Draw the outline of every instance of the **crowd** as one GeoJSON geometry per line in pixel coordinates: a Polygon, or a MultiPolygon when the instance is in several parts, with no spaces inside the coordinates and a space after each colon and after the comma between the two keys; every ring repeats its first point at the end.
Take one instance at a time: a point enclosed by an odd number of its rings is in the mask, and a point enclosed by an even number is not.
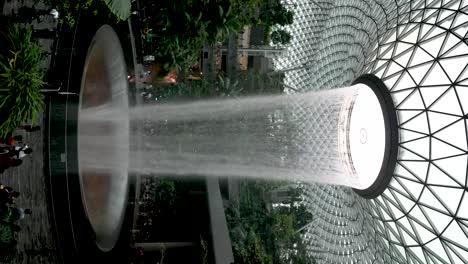
{"type": "MultiPolygon", "coordinates": [[[[16,245],[16,233],[20,231],[20,227],[17,223],[27,215],[32,213],[31,209],[26,209],[16,206],[16,200],[20,197],[20,192],[16,191],[12,187],[6,186],[0,183],[0,250],[4,253],[12,251],[7,249],[13,249],[16,245]]],[[[22,142],[22,136],[9,133],[6,137],[0,138],[0,174],[11,168],[20,166],[23,162],[23,158],[32,153],[32,149],[22,142]]],[[[33,131],[37,128],[29,127],[22,127],[27,131],[33,131]]],[[[0,261],[3,260],[3,254],[0,254],[0,261]]]]}
{"type": "Polygon", "coordinates": [[[10,133],[4,138],[0,139],[0,173],[2,173],[6,170],[12,167],[17,167],[21,165],[23,161],[22,160],[25,156],[31,154],[33,150],[25,144],[22,143],[22,137],[18,135],[19,136],[14,136],[10,133]]]}

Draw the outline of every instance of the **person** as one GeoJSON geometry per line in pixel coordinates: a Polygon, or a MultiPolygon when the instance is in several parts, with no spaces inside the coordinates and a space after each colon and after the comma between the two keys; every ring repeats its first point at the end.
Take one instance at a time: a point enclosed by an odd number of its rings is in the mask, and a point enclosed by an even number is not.
{"type": "Polygon", "coordinates": [[[14,204],[15,200],[19,197],[20,193],[21,192],[14,191],[13,188],[9,187],[2,187],[4,188],[0,189],[0,204],[4,205],[7,204],[14,204]]]}
{"type": "Polygon", "coordinates": [[[32,214],[32,210],[30,209],[24,209],[20,207],[7,207],[7,209],[3,212],[1,220],[8,223],[14,223],[23,219],[24,219],[25,215],[30,215],[32,214]]]}
{"type": "Polygon", "coordinates": [[[59,12],[55,9],[44,10],[42,9],[37,9],[33,6],[34,7],[21,7],[18,9],[18,13],[14,14],[12,18],[14,22],[21,23],[32,23],[33,20],[37,20],[38,23],[40,23],[42,18],[46,16],[50,16],[55,20],[59,18],[59,12]]]}
{"type": "Polygon", "coordinates": [[[15,159],[11,157],[4,157],[0,156],[0,169],[7,169],[11,167],[17,167],[21,165],[23,161],[20,159],[15,159]]]}
{"type": "Polygon", "coordinates": [[[14,136],[13,137],[11,132],[9,132],[6,137],[2,138],[0,138],[0,144],[11,146],[12,146],[16,143],[14,142],[22,142],[22,136],[20,135],[14,136]]]}
{"type": "Polygon", "coordinates": [[[26,145],[25,145],[21,147],[19,146],[15,146],[15,147],[10,149],[5,155],[9,157],[11,157],[15,159],[21,159],[30,154],[33,152],[32,148],[31,148],[26,145]]]}

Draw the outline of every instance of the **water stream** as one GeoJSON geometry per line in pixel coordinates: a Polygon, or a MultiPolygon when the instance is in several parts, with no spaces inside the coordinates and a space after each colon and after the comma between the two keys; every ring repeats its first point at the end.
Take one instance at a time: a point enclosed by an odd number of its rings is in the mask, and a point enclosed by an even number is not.
{"type": "MultiPolygon", "coordinates": [[[[188,176],[220,176],[258,178],[273,180],[311,181],[325,183],[340,184],[355,187],[359,185],[349,161],[349,149],[346,136],[349,128],[350,112],[359,90],[358,85],[329,91],[315,92],[298,95],[283,95],[164,103],[134,107],[130,109],[130,120],[145,122],[145,131],[131,133],[129,150],[124,146],[109,146],[105,133],[88,134],[82,135],[83,149],[90,151],[81,155],[81,161],[86,167],[98,170],[106,170],[118,168],[121,161],[112,159],[103,159],[107,150],[129,152],[130,156],[129,172],[149,173],[157,175],[188,176]],[[131,143],[142,139],[143,147],[138,149],[131,143]]],[[[91,122],[94,126],[107,127],[124,115],[118,108],[101,106],[100,108],[90,108],[80,113],[80,122],[84,123],[91,122]]]]}

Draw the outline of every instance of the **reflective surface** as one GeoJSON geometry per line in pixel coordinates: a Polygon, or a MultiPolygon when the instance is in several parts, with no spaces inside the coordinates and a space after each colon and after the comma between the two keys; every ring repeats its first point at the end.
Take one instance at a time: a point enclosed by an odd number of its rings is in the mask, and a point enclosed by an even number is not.
{"type": "Polygon", "coordinates": [[[97,245],[104,251],[112,249],[119,236],[126,206],[128,183],[127,171],[128,165],[129,127],[126,71],[121,47],[118,38],[109,26],[102,26],[96,34],[90,46],[82,80],[78,128],[78,148],[80,177],[82,200],[89,220],[95,232],[97,245]],[[93,120],[91,117],[100,112],[104,112],[117,109],[119,118],[100,121],[93,120]],[[104,166],[110,162],[115,166],[104,166]],[[118,161],[116,167],[114,161],[118,161]]]}

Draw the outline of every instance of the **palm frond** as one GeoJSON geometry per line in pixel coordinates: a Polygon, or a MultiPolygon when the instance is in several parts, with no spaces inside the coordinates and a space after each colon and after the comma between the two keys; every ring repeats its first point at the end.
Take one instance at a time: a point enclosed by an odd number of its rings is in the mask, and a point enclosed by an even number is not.
{"type": "Polygon", "coordinates": [[[104,0],[104,1],[111,11],[112,13],[116,15],[119,19],[126,20],[130,17],[131,11],[131,1],[129,0],[104,0]]]}

